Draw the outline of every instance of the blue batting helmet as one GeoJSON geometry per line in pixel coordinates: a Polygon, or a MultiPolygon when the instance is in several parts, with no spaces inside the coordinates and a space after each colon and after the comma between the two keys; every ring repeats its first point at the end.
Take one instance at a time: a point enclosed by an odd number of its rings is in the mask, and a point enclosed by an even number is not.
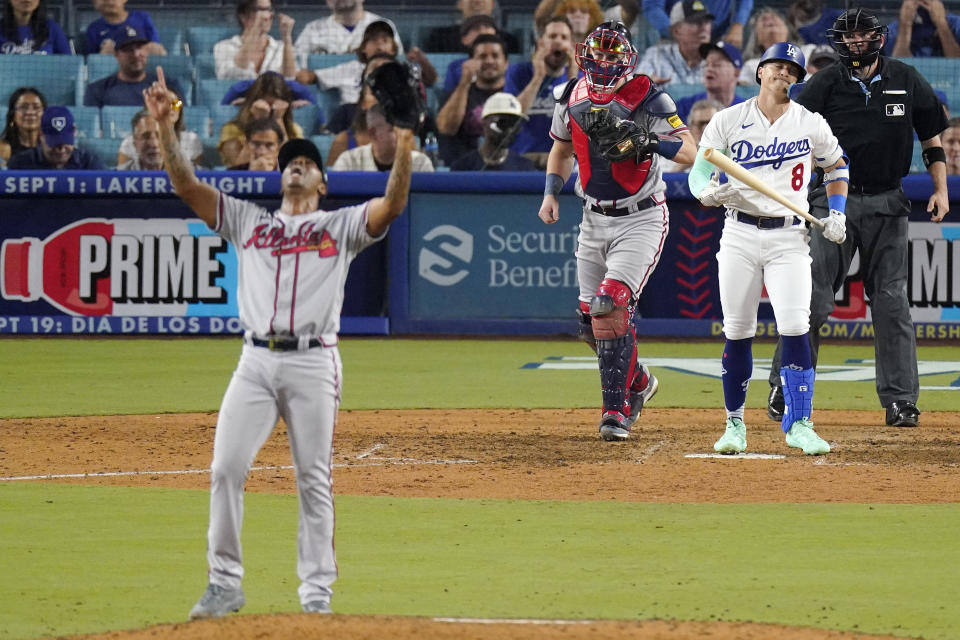
{"type": "Polygon", "coordinates": [[[805,61],[805,57],[798,45],[788,42],[780,42],[772,45],[764,52],[760,59],[757,67],[756,78],[757,83],[760,84],[759,69],[766,63],[772,61],[780,61],[790,63],[796,66],[796,70],[798,75],[798,81],[802,81],[806,77],[805,61]]]}

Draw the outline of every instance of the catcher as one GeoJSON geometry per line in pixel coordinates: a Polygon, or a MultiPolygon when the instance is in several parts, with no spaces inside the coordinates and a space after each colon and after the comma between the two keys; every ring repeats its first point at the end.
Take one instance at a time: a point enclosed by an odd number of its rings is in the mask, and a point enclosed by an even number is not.
{"type": "Polygon", "coordinates": [[[621,22],[603,22],[576,46],[575,58],[584,75],[554,89],[556,102],[550,134],[555,139],[548,157],[544,196],[538,215],[545,224],[554,224],[559,218],[558,195],[573,169],[575,156],[580,168],[574,191],[583,199],[583,215],[576,252],[579,288],[579,335],[598,355],[602,396],[601,437],[608,441],[626,440],[644,405],[657,392],[658,382],[647,367],[638,362],[633,316],[637,300],[659,260],[669,226],[660,162],[662,157],[680,163],[692,163],[696,155],[696,143],[677,114],[674,101],[645,75],[632,76],[638,56],[626,27],[621,22]]]}
{"type": "Polygon", "coordinates": [[[423,104],[407,67],[384,65],[371,77],[370,85],[397,130],[397,154],[382,197],[327,212],[319,207],[328,189],[322,158],[313,142],[303,139],[290,140],[279,149],[282,201],[279,209],[271,212],[250,201],[233,198],[198,180],[181,152],[173,124],[182,103],[172,100],[161,67],[157,68],[157,81],[143,93],[146,107],[159,124],[164,165],[177,195],[214,231],[232,243],[241,269],[237,285],[244,336],[240,359],[222,401],[217,422],[211,467],[210,519],[207,538],[208,586],[189,614],[190,619],[221,617],[244,606],[241,536],[244,483],[258,451],[282,415],[288,429],[300,506],[297,564],[299,602],[304,612],[330,614],[331,585],[338,576],[334,548],[334,507],[332,491],[332,442],[341,394],[342,366],[337,344],[343,293],[349,265],[360,251],[385,237],[390,225],[407,206],[415,130],[423,120],[423,104]]]}

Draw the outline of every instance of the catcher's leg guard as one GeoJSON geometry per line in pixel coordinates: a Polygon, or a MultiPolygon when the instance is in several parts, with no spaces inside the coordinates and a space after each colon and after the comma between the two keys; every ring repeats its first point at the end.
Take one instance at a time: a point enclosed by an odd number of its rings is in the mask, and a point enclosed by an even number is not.
{"type": "Polygon", "coordinates": [[[592,330],[592,319],[590,315],[590,304],[586,302],[581,301],[577,310],[578,324],[578,338],[587,344],[595,355],[597,351],[597,343],[592,330]]]}
{"type": "Polygon", "coordinates": [[[603,413],[615,412],[630,416],[629,387],[636,375],[637,359],[635,333],[631,322],[633,314],[632,293],[627,285],[613,279],[604,279],[591,301],[589,311],[592,318],[593,334],[596,338],[603,402],[603,413]]]}

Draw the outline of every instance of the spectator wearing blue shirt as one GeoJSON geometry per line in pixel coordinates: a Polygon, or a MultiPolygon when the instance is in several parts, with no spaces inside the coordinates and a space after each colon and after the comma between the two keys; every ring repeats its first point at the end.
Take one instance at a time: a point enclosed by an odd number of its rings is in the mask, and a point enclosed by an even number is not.
{"type": "MultiPolygon", "coordinates": [[[[132,27],[126,27],[115,45],[114,55],[117,61],[118,72],[90,83],[87,87],[84,99],[84,105],[101,107],[109,105],[124,106],[143,106],[142,92],[156,82],[156,74],[145,71],[148,58],[147,47],[149,40],[145,34],[132,27]]],[[[174,78],[167,78],[167,86],[181,96],[186,95],[174,78]]]]}
{"type": "Polygon", "coordinates": [[[129,27],[147,36],[149,41],[146,46],[147,53],[154,55],[166,55],[167,51],[159,41],[159,34],[148,12],[136,10],[127,11],[125,7],[127,0],[93,0],[94,8],[103,16],[92,22],[86,29],[85,53],[113,54],[116,44],[129,27]]]}
{"type": "Polygon", "coordinates": [[[827,36],[827,30],[831,29],[836,19],[843,13],[842,9],[823,8],[823,0],[794,0],[787,9],[787,18],[789,26],[796,31],[799,37],[804,43],[818,45],[830,45],[831,41],[827,36]]]}
{"type": "Polygon", "coordinates": [[[69,109],[63,106],[50,106],[44,111],[41,121],[40,146],[21,151],[12,156],[7,167],[12,170],[51,170],[55,169],[78,170],[106,170],[105,165],[98,157],[75,147],[75,124],[73,116],[69,109]]]}
{"type": "Polygon", "coordinates": [[[692,105],[700,100],[711,99],[720,103],[725,108],[745,101],[735,93],[743,62],[740,51],[734,46],[722,41],[714,44],[708,43],[701,45],[700,51],[705,60],[704,69],[704,86],[706,91],[685,97],[676,101],[678,115],[683,121],[687,122],[692,105]]]}
{"type": "Polygon", "coordinates": [[[47,18],[47,9],[46,0],[21,0],[17,2],[7,0],[4,4],[3,16],[0,20],[0,54],[59,54],[68,55],[72,54],[67,38],[59,24],[47,18]]]}
{"type": "Polygon", "coordinates": [[[538,40],[531,62],[512,64],[507,71],[504,91],[516,95],[528,120],[519,132],[511,150],[527,155],[540,168],[545,167],[546,157],[554,143],[549,134],[555,104],[553,88],[577,77],[578,69],[575,61],[572,28],[568,19],[563,16],[555,16],[546,23],[543,33],[538,40]]]}
{"type": "Polygon", "coordinates": [[[901,5],[899,19],[889,23],[889,34],[885,44],[885,55],[896,57],[940,57],[955,58],[960,57],[960,17],[947,13],[942,0],[904,0],[901,5]]]}
{"type": "MultiPolygon", "coordinates": [[[[743,43],[743,28],[749,18],[754,6],[753,0],[703,0],[702,3],[712,16],[712,34],[715,39],[722,39],[740,48],[743,43]]],[[[643,14],[651,25],[657,29],[663,38],[669,39],[673,37],[671,33],[673,22],[669,16],[677,0],[642,0],[641,8],[643,14]]]]}

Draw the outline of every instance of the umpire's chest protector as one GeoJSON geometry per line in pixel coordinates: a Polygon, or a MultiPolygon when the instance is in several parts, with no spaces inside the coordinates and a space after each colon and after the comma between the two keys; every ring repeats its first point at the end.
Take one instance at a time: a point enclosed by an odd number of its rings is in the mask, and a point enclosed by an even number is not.
{"type": "Polygon", "coordinates": [[[583,118],[586,113],[600,109],[607,109],[620,120],[633,120],[644,102],[658,93],[647,76],[640,75],[633,78],[616,91],[607,103],[596,103],[590,99],[585,79],[580,79],[570,93],[568,100],[569,118],[572,142],[579,167],[579,178],[582,189],[589,196],[597,200],[620,200],[637,193],[647,178],[652,161],[650,157],[638,163],[631,159],[613,163],[600,156],[583,129],[583,118]]]}

